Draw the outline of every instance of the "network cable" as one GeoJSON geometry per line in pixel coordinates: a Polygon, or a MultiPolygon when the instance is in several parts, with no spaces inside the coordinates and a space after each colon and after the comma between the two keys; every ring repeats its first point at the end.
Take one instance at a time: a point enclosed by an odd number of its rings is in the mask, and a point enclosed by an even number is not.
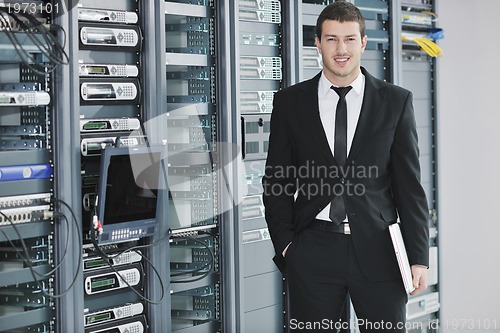
{"type": "Polygon", "coordinates": [[[438,15],[436,13],[429,11],[422,11],[419,13],[428,15],[432,16],[431,22],[437,22],[438,20],[438,15]]]}
{"type": "Polygon", "coordinates": [[[203,265],[193,270],[186,272],[179,273],[175,273],[170,275],[171,277],[180,276],[184,275],[197,273],[203,270],[208,267],[208,269],[201,275],[197,277],[192,279],[182,280],[171,280],[171,283],[189,283],[198,281],[206,277],[211,274],[213,268],[215,263],[215,257],[208,245],[201,241],[193,237],[182,237],[175,240],[190,240],[196,243],[200,244],[209,252],[210,256],[210,260],[203,265]]]}
{"type": "MultiPolygon", "coordinates": [[[[58,269],[60,268],[67,255],[67,245],[69,242],[70,233],[68,232],[66,244],[61,260],[52,270],[44,274],[38,273],[35,269],[30,257],[28,249],[19,230],[16,225],[9,216],[0,211],[0,214],[8,221],[15,231],[18,236],[26,258],[24,258],[22,253],[4,231],[2,228],[0,230],[4,236],[14,249],[18,255],[22,258],[29,269],[35,283],[43,295],[52,299],[63,297],[72,289],[77,280],[81,265],[82,257],[80,254],[78,258],[77,267],[71,283],[64,291],[57,294],[47,292],[44,289],[39,278],[42,277],[48,277],[58,269]]],[[[67,203],[60,199],[53,199],[54,201],[59,202],[66,206],[70,211],[76,227],[76,231],[80,244],[81,242],[81,238],[77,219],[73,211],[67,203]]],[[[55,217],[62,216],[68,224],[67,225],[69,231],[69,223],[67,217],[61,213],[54,213],[55,217]]]]}
{"type": "Polygon", "coordinates": [[[420,46],[422,50],[426,52],[429,56],[434,57],[438,57],[443,55],[443,52],[441,48],[435,43],[429,39],[425,37],[411,37],[403,34],[402,39],[404,41],[411,41],[415,43],[420,46]]]}
{"type": "MultiPolygon", "coordinates": [[[[176,237],[176,240],[192,240],[201,244],[208,250],[210,254],[211,260],[200,267],[191,271],[177,274],[172,274],[171,277],[179,275],[184,275],[198,272],[208,267],[212,267],[215,261],[215,257],[213,253],[210,249],[205,243],[201,242],[194,238],[186,236],[176,237]]],[[[112,256],[108,256],[108,260],[121,255],[126,252],[135,251],[142,249],[150,248],[155,246],[160,243],[172,238],[171,231],[169,231],[167,235],[149,244],[138,245],[123,249],[122,251],[112,256]]],[[[195,282],[204,278],[211,273],[210,269],[201,276],[194,279],[184,280],[176,280],[170,282],[172,283],[186,283],[195,282]]],[[[208,235],[215,237],[214,235],[208,232],[204,232],[208,235]]]]}
{"type": "Polygon", "coordinates": [[[22,12],[17,13],[11,12],[6,8],[0,6],[0,27],[12,44],[21,61],[30,69],[37,74],[44,76],[49,74],[55,70],[59,64],[69,64],[69,59],[64,49],[66,42],[66,33],[59,25],[51,24],[47,26],[39,21],[35,16],[22,12]],[[24,32],[23,37],[26,36],[40,52],[41,55],[49,61],[48,63],[40,63],[40,60],[35,57],[37,53],[33,54],[33,50],[27,50],[19,39],[17,33],[13,31],[9,18],[11,18],[17,25],[20,31],[24,32]],[[63,45],[60,45],[53,33],[52,34],[50,28],[54,28],[63,32],[63,45]]]}
{"type": "MultiPolygon", "coordinates": [[[[27,246],[24,240],[15,223],[12,223],[11,219],[2,212],[0,210],[0,213],[4,218],[8,220],[11,225],[19,238],[18,240],[21,244],[22,249],[26,257],[23,256],[23,254],[13,242],[6,234],[2,229],[2,232],[4,236],[16,252],[20,259],[21,259],[29,266],[34,266],[32,261],[29,257],[29,251],[27,246]]],[[[63,253],[61,259],[58,264],[49,271],[43,274],[36,271],[33,272],[40,277],[50,277],[60,268],[66,257],[69,244],[69,235],[66,239],[64,248],[63,253]]],[[[64,214],[60,214],[60,216],[65,222],[67,228],[69,231],[70,225],[67,218],[64,214]]]]}

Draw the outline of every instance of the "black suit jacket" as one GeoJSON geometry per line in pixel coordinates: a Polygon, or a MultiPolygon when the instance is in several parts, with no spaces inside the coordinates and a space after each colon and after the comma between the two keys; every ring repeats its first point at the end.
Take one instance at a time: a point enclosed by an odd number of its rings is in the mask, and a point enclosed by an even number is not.
{"type": "Polygon", "coordinates": [[[338,193],[343,193],[346,209],[356,253],[362,269],[367,276],[375,281],[397,278],[399,272],[387,227],[399,217],[410,263],[428,266],[428,208],[425,193],[420,183],[419,154],[411,91],[374,78],[362,67],[362,72],[365,76],[365,92],[359,119],[345,168],[338,167],[330,149],[320,118],[318,102],[318,84],[321,73],[311,79],[279,91],[275,94],[265,175],[263,179],[265,214],[268,227],[277,254],[274,260],[280,269],[284,271],[284,259],[281,254],[284,249],[316,216],[338,193]]]}

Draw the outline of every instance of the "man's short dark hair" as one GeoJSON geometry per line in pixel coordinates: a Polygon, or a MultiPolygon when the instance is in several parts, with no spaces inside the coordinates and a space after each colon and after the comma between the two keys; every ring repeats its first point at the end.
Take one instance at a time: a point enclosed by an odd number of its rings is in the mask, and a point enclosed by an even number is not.
{"type": "Polygon", "coordinates": [[[317,20],[316,27],[316,35],[321,41],[322,29],[322,24],[327,20],[332,20],[342,22],[357,22],[360,27],[360,32],[362,39],[365,35],[365,20],[362,15],[359,9],[354,5],[348,2],[344,1],[336,1],[323,9],[319,16],[317,20]]]}

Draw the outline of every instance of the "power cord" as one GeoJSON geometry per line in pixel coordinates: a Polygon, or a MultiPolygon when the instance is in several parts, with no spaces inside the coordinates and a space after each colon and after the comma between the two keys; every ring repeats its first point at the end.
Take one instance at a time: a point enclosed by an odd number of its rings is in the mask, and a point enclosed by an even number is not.
{"type": "Polygon", "coordinates": [[[126,249],[122,252],[115,255],[110,256],[103,251],[100,247],[97,241],[96,229],[102,228],[97,218],[97,201],[94,207],[95,211],[93,217],[92,225],[90,229],[91,236],[91,240],[94,249],[99,256],[104,260],[105,260],[109,267],[127,286],[130,290],[134,292],[140,299],[148,303],[153,304],[160,304],[165,296],[165,289],[163,281],[160,274],[155,266],[151,262],[148,258],[138,251],[133,251],[139,254],[152,269],[157,277],[159,282],[161,291],[161,295],[159,300],[153,300],[148,298],[144,296],[140,293],[125,279],[124,279],[120,273],[113,264],[112,261],[113,258],[122,254],[126,252],[130,252],[133,248],[126,249]]]}

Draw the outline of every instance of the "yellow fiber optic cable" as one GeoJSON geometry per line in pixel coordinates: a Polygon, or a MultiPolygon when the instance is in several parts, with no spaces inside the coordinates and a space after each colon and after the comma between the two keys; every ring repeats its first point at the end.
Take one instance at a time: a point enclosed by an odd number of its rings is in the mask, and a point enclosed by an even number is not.
{"type": "Polygon", "coordinates": [[[427,38],[423,37],[409,38],[405,36],[402,36],[402,40],[407,41],[412,41],[414,42],[422,48],[422,50],[426,52],[429,56],[434,57],[438,57],[443,55],[443,51],[442,50],[437,44],[427,38]]]}
{"type": "Polygon", "coordinates": [[[434,22],[438,21],[438,17],[437,14],[433,13],[435,12],[427,11],[423,11],[419,13],[424,14],[425,14],[429,15],[433,17],[432,21],[434,22]]]}

